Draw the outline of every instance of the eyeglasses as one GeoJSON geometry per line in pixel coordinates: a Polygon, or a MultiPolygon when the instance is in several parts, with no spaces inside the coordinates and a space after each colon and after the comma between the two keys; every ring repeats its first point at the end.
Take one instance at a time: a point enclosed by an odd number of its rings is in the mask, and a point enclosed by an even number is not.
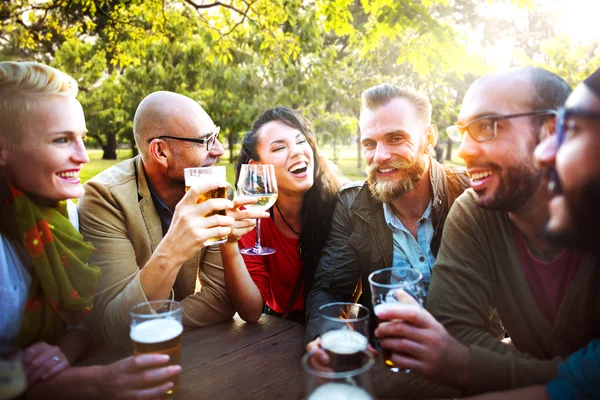
{"type": "Polygon", "coordinates": [[[201,145],[206,144],[207,151],[210,151],[214,145],[220,131],[220,127],[217,126],[212,132],[210,132],[208,137],[200,138],[188,138],[163,135],[148,139],[148,144],[150,144],[153,140],[158,139],[172,139],[176,140],[189,142],[196,143],[201,145]]]}
{"type": "Polygon", "coordinates": [[[587,119],[600,120],[600,113],[585,110],[577,109],[569,109],[562,107],[558,110],[557,117],[557,124],[556,128],[557,140],[557,150],[562,145],[569,130],[567,123],[569,119],[574,117],[579,118],[587,119]]]}
{"type": "MultiPolygon", "coordinates": [[[[556,131],[557,139],[556,152],[564,142],[569,129],[567,125],[568,119],[574,117],[588,119],[600,120],[600,113],[585,110],[569,109],[562,107],[558,110],[557,116],[556,131]]],[[[562,185],[556,169],[552,167],[548,172],[548,187],[550,191],[558,194],[562,192],[562,185]]]]}
{"type": "Polygon", "coordinates": [[[468,132],[475,141],[480,142],[495,138],[497,135],[497,123],[502,120],[529,116],[542,115],[556,115],[556,110],[540,110],[524,113],[506,115],[490,116],[486,116],[475,119],[465,126],[457,125],[451,126],[445,129],[448,135],[452,140],[459,142],[463,139],[464,133],[468,132]]]}

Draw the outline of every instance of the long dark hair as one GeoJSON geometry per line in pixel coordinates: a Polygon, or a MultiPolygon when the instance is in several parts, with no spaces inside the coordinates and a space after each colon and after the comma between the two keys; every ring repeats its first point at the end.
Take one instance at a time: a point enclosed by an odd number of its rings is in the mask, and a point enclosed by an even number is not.
{"type": "Polygon", "coordinates": [[[299,250],[305,273],[304,297],[305,299],[312,284],[320,253],[326,242],[330,229],[332,216],[337,194],[341,185],[341,180],[338,174],[332,169],[328,168],[328,161],[321,156],[318,148],[316,135],[312,130],[312,123],[297,111],[287,107],[276,107],[267,110],[254,121],[251,131],[247,132],[242,143],[242,147],[236,163],[236,181],[238,180],[242,164],[247,164],[250,160],[259,161],[259,157],[257,153],[259,131],[261,127],[270,122],[276,121],[299,131],[304,135],[314,154],[314,185],[304,194],[301,212],[302,229],[299,237],[299,250]]]}

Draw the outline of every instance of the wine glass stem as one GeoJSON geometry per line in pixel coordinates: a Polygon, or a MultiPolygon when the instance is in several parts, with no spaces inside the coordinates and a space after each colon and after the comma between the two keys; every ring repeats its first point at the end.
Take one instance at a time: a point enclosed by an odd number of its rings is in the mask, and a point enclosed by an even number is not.
{"type": "Polygon", "coordinates": [[[261,244],[260,239],[260,235],[261,219],[259,218],[257,218],[256,237],[256,242],[254,248],[258,251],[260,251],[262,247],[261,244]]]}

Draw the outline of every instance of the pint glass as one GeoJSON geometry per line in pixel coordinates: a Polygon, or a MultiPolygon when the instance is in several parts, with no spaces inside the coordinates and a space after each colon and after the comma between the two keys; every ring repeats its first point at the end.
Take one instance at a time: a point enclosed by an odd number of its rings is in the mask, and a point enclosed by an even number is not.
{"type": "MultiPolygon", "coordinates": [[[[184,169],[184,173],[186,192],[190,189],[191,186],[198,182],[213,181],[226,182],[226,166],[212,166],[210,167],[206,167],[188,168],[184,169]]],[[[233,199],[233,190],[228,184],[227,186],[216,188],[200,195],[196,201],[196,205],[208,200],[214,198],[226,198],[233,199]]],[[[214,245],[224,243],[228,237],[222,237],[220,238],[211,238],[206,241],[204,245],[214,245]]],[[[218,210],[208,214],[205,216],[208,217],[217,214],[226,215],[225,210],[218,210]]]]}
{"type": "MultiPolygon", "coordinates": [[[[425,290],[422,281],[422,274],[415,269],[408,267],[398,267],[378,270],[370,274],[368,278],[370,286],[372,298],[372,303],[375,315],[380,311],[387,307],[422,307],[425,297],[425,290]]],[[[382,354],[386,365],[394,372],[399,372],[399,368],[392,362],[390,351],[382,348],[382,354]]],[[[382,321],[377,318],[378,323],[382,321]]],[[[404,372],[410,372],[408,369],[404,372]]]]}
{"type": "MultiPolygon", "coordinates": [[[[180,302],[168,300],[161,300],[157,301],[151,301],[139,304],[130,311],[131,320],[130,337],[133,344],[133,351],[134,355],[138,355],[151,353],[156,354],[165,354],[170,357],[168,365],[180,365],[181,343],[181,338],[183,330],[182,319],[182,311],[180,302]]],[[[172,398],[179,392],[179,375],[173,379],[174,386],[170,391],[166,393],[164,398],[172,398]]]]}
{"type": "Polygon", "coordinates": [[[334,369],[358,369],[362,364],[361,353],[367,350],[369,329],[369,310],[365,307],[356,303],[336,302],[323,305],[319,309],[319,332],[321,340],[321,346],[327,353],[331,361],[331,367],[334,369]]]}

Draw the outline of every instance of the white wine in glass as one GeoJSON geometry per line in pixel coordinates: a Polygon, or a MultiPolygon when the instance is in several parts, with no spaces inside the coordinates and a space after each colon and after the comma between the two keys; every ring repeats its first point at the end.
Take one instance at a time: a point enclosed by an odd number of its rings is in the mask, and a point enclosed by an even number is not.
{"type": "MultiPolygon", "coordinates": [[[[237,184],[237,195],[256,198],[259,200],[254,204],[249,204],[244,207],[248,208],[257,208],[266,210],[272,207],[275,203],[277,199],[277,184],[273,165],[263,164],[243,164],[241,168],[237,184]]],[[[256,242],[254,247],[241,249],[241,254],[256,255],[267,255],[275,253],[275,249],[261,246],[260,237],[260,219],[257,219],[256,234],[256,242]]]]}

